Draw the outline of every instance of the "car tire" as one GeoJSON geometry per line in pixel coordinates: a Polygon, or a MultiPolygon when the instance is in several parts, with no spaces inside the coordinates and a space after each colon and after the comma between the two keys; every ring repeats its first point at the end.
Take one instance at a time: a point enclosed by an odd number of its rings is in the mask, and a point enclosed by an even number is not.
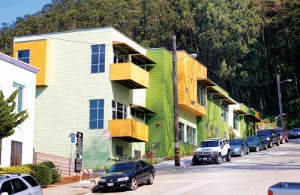
{"type": "Polygon", "coordinates": [[[194,157],[193,157],[192,161],[193,165],[199,165],[200,164],[198,160],[194,157]]]}
{"type": "Polygon", "coordinates": [[[285,138],[283,138],[281,142],[281,144],[284,144],[285,142],[285,138]]]}
{"type": "Polygon", "coordinates": [[[137,189],[138,188],[138,184],[136,179],[134,178],[132,178],[130,189],[131,190],[133,191],[137,189]]]}
{"type": "Polygon", "coordinates": [[[248,148],[247,150],[247,154],[250,154],[250,149],[248,148]]]}
{"type": "Polygon", "coordinates": [[[273,144],[271,140],[270,139],[268,146],[269,144],[269,148],[272,148],[273,146],[273,144]]]}
{"type": "Polygon", "coordinates": [[[243,157],[245,153],[244,152],[242,149],[241,152],[240,157],[243,157]]]}
{"type": "Polygon", "coordinates": [[[264,150],[267,150],[268,146],[269,145],[265,145],[264,150]]]}
{"type": "Polygon", "coordinates": [[[226,161],[231,161],[231,154],[229,150],[226,157],[226,161]]]}
{"type": "Polygon", "coordinates": [[[148,185],[152,185],[154,181],[154,177],[152,173],[150,173],[150,176],[148,181],[147,182],[148,185]]]}
{"type": "Polygon", "coordinates": [[[223,162],[223,158],[221,154],[220,153],[215,161],[216,164],[222,164],[223,162]]]}
{"type": "Polygon", "coordinates": [[[255,151],[258,152],[259,152],[259,146],[256,146],[256,147],[255,151]]]}
{"type": "Polygon", "coordinates": [[[289,142],[289,138],[287,137],[285,141],[287,144],[289,142]]]}
{"type": "Polygon", "coordinates": [[[276,145],[279,146],[280,144],[280,140],[278,138],[276,145]]]}

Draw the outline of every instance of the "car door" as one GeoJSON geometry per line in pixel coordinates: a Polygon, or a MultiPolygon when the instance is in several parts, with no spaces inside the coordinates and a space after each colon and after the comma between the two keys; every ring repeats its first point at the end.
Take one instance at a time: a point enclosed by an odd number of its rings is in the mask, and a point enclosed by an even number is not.
{"type": "Polygon", "coordinates": [[[141,164],[143,172],[143,181],[148,181],[150,174],[150,169],[148,165],[148,164],[143,161],[139,161],[140,165],[141,164]]]}
{"type": "Polygon", "coordinates": [[[13,179],[11,179],[11,183],[13,190],[13,194],[16,195],[22,195],[31,194],[31,190],[29,188],[21,179],[17,178],[13,179]]]}
{"type": "Polygon", "coordinates": [[[137,182],[139,183],[143,182],[143,176],[144,178],[142,167],[140,163],[138,162],[136,162],[136,169],[135,174],[137,182]]]}

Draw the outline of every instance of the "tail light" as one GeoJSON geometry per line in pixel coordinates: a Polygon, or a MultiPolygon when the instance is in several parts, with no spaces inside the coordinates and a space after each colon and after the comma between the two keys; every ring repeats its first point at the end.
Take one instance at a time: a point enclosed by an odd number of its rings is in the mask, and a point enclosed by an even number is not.
{"type": "Polygon", "coordinates": [[[272,189],[271,191],[269,188],[268,193],[268,195],[273,195],[272,189]]]}

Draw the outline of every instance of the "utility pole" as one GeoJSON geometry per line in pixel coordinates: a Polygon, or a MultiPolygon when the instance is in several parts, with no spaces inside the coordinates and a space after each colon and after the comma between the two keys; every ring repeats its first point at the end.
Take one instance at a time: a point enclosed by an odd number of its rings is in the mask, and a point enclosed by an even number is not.
{"type": "Polygon", "coordinates": [[[277,75],[277,80],[278,94],[279,107],[280,115],[281,124],[281,128],[284,128],[284,123],[283,119],[282,106],[281,96],[280,81],[280,77],[281,76],[277,75]]]}
{"type": "Polygon", "coordinates": [[[176,42],[176,38],[175,34],[172,38],[173,44],[172,56],[173,60],[173,89],[174,107],[174,136],[175,162],[175,166],[180,166],[180,148],[179,131],[179,127],[178,108],[178,94],[177,75],[177,65],[176,42]]]}

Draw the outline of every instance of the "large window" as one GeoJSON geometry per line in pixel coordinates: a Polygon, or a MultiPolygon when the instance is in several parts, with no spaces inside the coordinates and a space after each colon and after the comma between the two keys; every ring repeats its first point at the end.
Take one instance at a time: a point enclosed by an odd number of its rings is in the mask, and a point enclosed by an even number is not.
{"type": "Polygon", "coordinates": [[[238,131],[239,131],[239,115],[236,111],[234,114],[234,119],[233,128],[238,131]]]}
{"type": "Polygon", "coordinates": [[[11,142],[11,166],[15,166],[23,164],[22,163],[22,142],[12,141],[11,142]]]}
{"type": "Polygon", "coordinates": [[[26,63],[29,63],[30,61],[30,50],[19,50],[18,53],[18,59],[26,63]]]}
{"type": "Polygon", "coordinates": [[[187,127],[187,142],[191,145],[197,145],[196,140],[196,129],[192,127],[188,126],[187,127]]]}
{"type": "Polygon", "coordinates": [[[222,106],[222,113],[221,117],[222,115],[222,120],[226,122],[228,121],[228,105],[225,103],[223,103],[222,106]]]}
{"type": "Polygon", "coordinates": [[[205,86],[200,83],[197,83],[197,98],[198,104],[202,105],[202,106],[206,107],[206,93],[205,86]]]}
{"type": "Polygon", "coordinates": [[[115,101],[112,101],[112,119],[125,119],[127,118],[127,114],[126,109],[128,108],[124,105],[115,101]]]}
{"type": "Polygon", "coordinates": [[[184,133],[184,131],[185,125],[183,123],[179,122],[179,137],[180,141],[184,141],[185,136],[184,138],[185,131],[184,133]]]}
{"type": "Polygon", "coordinates": [[[144,122],[145,120],[145,112],[132,108],[131,109],[131,115],[138,118],[143,120],[144,122]]]}
{"type": "Polygon", "coordinates": [[[103,129],[104,119],[104,100],[102,99],[98,99],[100,100],[90,100],[90,116],[89,125],[90,129],[103,129]]]}
{"type": "Polygon", "coordinates": [[[15,113],[16,112],[20,112],[22,111],[23,103],[23,92],[24,86],[21,85],[16,83],[13,83],[13,87],[15,91],[16,90],[18,89],[18,93],[15,101],[16,103],[15,113]]]}
{"type": "Polygon", "coordinates": [[[101,44],[99,45],[92,45],[91,48],[92,52],[91,59],[91,73],[98,73],[105,72],[105,44],[101,44]]]}

